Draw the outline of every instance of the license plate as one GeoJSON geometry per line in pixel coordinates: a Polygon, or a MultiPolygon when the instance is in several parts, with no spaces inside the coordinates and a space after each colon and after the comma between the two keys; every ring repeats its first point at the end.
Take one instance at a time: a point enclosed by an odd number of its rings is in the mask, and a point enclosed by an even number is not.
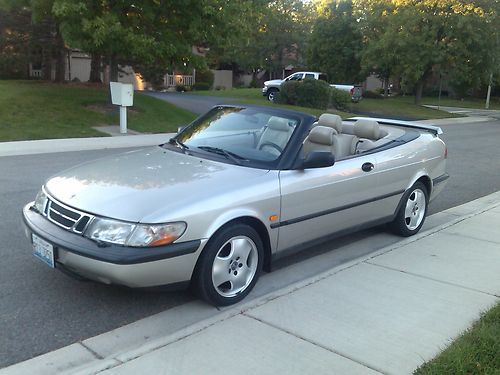
{"type": "Polygon", "coordinates": [[[33,253],[34,257],[35,256],[44,262],[50,267],[55,268],[54,255],[54,249],[52,245],[43,239],[32,233],[33,253]]]}

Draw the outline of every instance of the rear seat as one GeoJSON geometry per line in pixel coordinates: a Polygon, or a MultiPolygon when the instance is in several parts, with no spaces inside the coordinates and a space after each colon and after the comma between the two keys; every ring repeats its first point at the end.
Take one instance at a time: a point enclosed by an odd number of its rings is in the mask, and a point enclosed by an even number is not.
{"type": "Polygon", "coordinates": [[[335,159],[337,160],[355,154],[356,150],[356,146],[359,140],[357,135],[346,134],[342,133],[342,129],[343,125],[341,117],[337,115],[331,114],[326,113],[321,115],[318,120],[318,126],[323,126],[332,128],[337,132],[333,136],[333,144],[335,159]]]}
{"type": "Polygon", "coordinates": [[[357,145],[355,147],[355,153],[358,154],[380,146],[388,142],[384,138],[388,133],[381,129],[377,121],[366,119],[361,119],[356,121],[354,125],[354,133],[356,137],[358,137],[357,145]]]}

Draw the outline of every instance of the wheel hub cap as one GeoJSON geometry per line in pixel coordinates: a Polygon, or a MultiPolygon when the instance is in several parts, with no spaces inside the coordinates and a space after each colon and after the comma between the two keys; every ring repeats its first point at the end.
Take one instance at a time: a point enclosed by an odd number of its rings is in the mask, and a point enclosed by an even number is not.
{"type": "Polygon", "coordinates": [[[421,224],[425,216],[426,200],[425,194],[421,189],[417,189],[412,192],[408,198],[406,205],[405,214],[405,224],[409,230],[415,230],[421,224]]]}
{"type": "Polygon", "coordinates": [[[221,295],[225,297],[233,297],[245,290],[252,282],[256,273],[258,261],[258,252],[255,243],[249,238],[245,236],[238,236],[230,239],[220,248],[214,260],[212,268],[212,280],[215,290],[221,295]]]}

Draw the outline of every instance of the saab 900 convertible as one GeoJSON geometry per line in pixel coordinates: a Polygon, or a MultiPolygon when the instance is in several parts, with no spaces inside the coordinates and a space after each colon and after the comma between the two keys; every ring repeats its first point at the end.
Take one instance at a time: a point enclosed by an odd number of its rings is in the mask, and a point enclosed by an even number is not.
{"type": "Polygon", "coordinates": [[[269,269],[272,260],[292,250],[302,249],[337,235],[383,223],[402,236],[409,236],[418,232],[424,223],[429,203],[442,191],[446,180],[446,146],[439,137],[440,128],[400,121],[364,118],[344,120],[334,114],[324,114],[317,118],[307,114],[278,109],[247,106],[217,106],[190,124],[168,142],[159,146],[120,154],[84,164],[55,175],[44,184],[34,201],[25,206],[23,213],[27,236],[31,240],[34,254],[49,265],[74,275],[110,284],[119,284],[131,287],[191,286],[201,298],[215,305],[228,305],[240,301],[251,291],[263,269],[269,269]]]}

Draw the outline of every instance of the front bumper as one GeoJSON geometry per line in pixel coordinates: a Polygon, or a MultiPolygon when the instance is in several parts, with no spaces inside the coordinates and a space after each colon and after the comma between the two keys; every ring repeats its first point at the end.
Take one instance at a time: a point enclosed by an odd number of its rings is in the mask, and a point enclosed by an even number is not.
{"type": "Polygon", "coordinates": [[[266,86],[262,88],[262,94],[263,96],[267,96],[268,87],[266,86]]]}
{"type": "Polygon", "coordinates": [[[51,222],[31,208],[34,203],[30,203],[23,208],[23,216],[26,235],[31,240],[33,233],[47,241],[54,247],[54,254],[56,265],[62,266],[69,271],[83,277],[108,284],[117,284],[132,287],[150,287],[184,283],[190,280],[193,271],[199,254],[207,240],[198,240],[176,243],[165,246],[149,248],[137,248],[114,245],[101,245],[89,239],[61,228],[51,222]]]}

